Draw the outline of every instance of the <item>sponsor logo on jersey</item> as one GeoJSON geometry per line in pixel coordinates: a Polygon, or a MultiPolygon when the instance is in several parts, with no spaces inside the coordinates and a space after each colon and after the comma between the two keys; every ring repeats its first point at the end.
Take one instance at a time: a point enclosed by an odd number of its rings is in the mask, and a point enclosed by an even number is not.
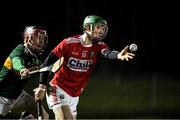
{"type": "Polygon", "coordinates": [[[86,72],[92,64],[94,62],[91,60],[84,60],[78,59],[71,57],[70,56],[68,63],[68,65],[67,65],[71,70],[76,71],[86,72]]]}

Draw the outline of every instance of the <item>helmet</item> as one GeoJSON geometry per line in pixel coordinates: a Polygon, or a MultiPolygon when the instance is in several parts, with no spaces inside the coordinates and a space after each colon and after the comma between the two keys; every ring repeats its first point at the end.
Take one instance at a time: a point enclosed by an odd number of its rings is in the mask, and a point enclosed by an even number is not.
{"type": "Polygon", "coordinates": [[[24,31],[24,44],[25,46],[31,54],[37,56],[37,55],[41,55],[44,51],[47,45],[48,41],[48,36],[46,32],[47,31],[41,28],[42,27],[32,26],[27,26],[24,31]]]}
{"type": "Polygon", "coordinates": [[[105,26],[105,32],[103,36],[98,40],[96,40],[94,41],[98,41],[104,39],[104,38],[106,35],[108,30],[107,21],[99,16],[95,15],[90,15],[88,16],[84,19],[83,26],[84,31],[91,37],[92,40],[93,39],[93,40],[97,38],[93,38],[92,37],[91,33],[92,35],[92,30],[93,30],[95,26],[100,24],[105,26]],[[90,33],[86,32],[87,27],[88,25],[90,29],[90,33]]]}
{"type": "Polygon", "coordinates": [[[84,30],[85,29],[87,25],[91,25],[94,26],[96,24],[102,24],[107,25],[107,21],[99,16],[94,15],[90,15],[88,16],[84,19],[83,26],[84,30]]]}

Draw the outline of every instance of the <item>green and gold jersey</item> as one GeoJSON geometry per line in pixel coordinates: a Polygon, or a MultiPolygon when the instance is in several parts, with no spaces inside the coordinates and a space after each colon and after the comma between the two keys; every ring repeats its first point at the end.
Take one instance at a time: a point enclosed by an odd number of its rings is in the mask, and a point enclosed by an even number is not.
{"type": "Polygon", "coordinates": [[[31,70],[33,69],[37,69],[41,63],[40,59],[30,54],[26,48],[23,44],[19,44],[10,54],[5,61],[2,68],[0,72],[0,96],[1,96],[12,99],[16,98],[19,96],[28,80],[28,78],[26,79],[21,79],[20,72],[23,68],[27,68],[31,70]]]}

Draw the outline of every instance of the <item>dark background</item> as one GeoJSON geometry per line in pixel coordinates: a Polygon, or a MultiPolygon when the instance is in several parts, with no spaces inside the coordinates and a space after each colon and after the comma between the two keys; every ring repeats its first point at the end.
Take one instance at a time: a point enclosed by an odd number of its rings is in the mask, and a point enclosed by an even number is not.
{"type": "Polygon", "coordinates": [[[179,117],[178,113],[180,109],[179,100],[180,86],[178,82],[179,78],[179,47],[178,43],[179,39],[178,14],[178,4],[173,1],[169,2],[146,1],[126,0],[121,1],[115,0],[67,0],[59,0],[46,1],[40,0],[38,1],[33,0],[20,2],[14,1],[4,1],[1,5],[0,9],[1,19],[1,26],[0,63],[2,64],[11,51],[15,46],[23,41],[22,37],[22,33],[25,27],[31,25],[36,25],[44,27],[47,31],[49,35],[49,43],[45,54],[48,54],[50,50],[64,38],[70,36],[82,33],[82,27],[83,19],[88,15],[94,14],[103,17],[108,21],[109,29],[108,33],[104,41],[109,45],[111,49],[120,50],[132,43],[136,43],[138,46],[138,51],[136,52],[136,56],[131,62],[123,62],[115,60],[111,61],[103,60],[96,66],[92,76],[90,79],[89,88],[82,96],[78,110],[79,110],[79,118],[106,118],[138,117],[163,117],[167,118],[175,117],[179,117]],[[126,97],[122,96],[123,91],[123,87],[129,89],[125,89],[124,94],[129,94],[128,100],[137,101],[141,103],[136,103],[137,106],[130,107],[131,101],[123,104],[121,100],[126,97]],[[135,97],[130,95],[132,94],[131,90],[138,95],[142,94],[147,96],[141,99],[141,102],[135,97]],[[147,97],[149,101],[148,107],[141,105],[142,101],[146,101],[147,97]],[[104,92],[104,90],[113,91],[115,88],[114,84],[119,85],[115,91],[118,93],[110,92],[104,92]],[[102,101],[107,101],[108,95],[113,99],[110,101],[103,104],[102,101]],[[108,94],[106,100],[100,95],[106,93],[108,94]],[[163,100],[171,99],[173,100],[162,103],[163,100]],[[148,95],[142,91],[150,90],[148,95]],[[94,104],[88,105],[93,99],[94,97],[94,104]],[[111,107],[100,107],[108,104],[111,107]],[[105,89],[100,87],[108,85],[105,89]],[[96,93],[92,98],[91,93],[96,93]],[[97,91],[99,91],[99,97],[97,96],[97,91]],[[132,82],[133,87],[129,84],[132,82]],[[144,86],[146,88],[139,89],[144,86]],[[114,107],[111,103],[115,103],[114,107]],[[121,103],[120,106],[116,104],[121,103]],[[122,97],[119,98],[118,95],[122,97]]]}

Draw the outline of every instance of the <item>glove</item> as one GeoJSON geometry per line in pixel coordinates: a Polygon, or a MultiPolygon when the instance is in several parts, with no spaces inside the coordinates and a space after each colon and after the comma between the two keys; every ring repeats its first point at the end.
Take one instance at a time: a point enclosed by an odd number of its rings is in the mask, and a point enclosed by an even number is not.
{"type": "Polygon", "coordinates": [[[29,73],[30,71],[26,68],[25,68],[20,71],[21,79],[25,79],[25,78],[29,77],[29,73]]]}

